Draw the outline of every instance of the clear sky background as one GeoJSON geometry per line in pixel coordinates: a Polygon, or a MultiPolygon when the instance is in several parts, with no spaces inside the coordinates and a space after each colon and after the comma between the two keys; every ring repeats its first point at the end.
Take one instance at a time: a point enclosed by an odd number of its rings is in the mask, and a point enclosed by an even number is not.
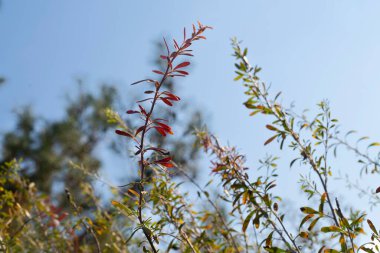
{"type": "MultiPolygon", "coordinates": [[[[11,130],[15,118],[11,110],[26,104],[32,105],[37,113],[51,118],[63,116],[64,94],[76,91],[75,78],[83,78],[90,88],[95,88],[103,81],[117,83],[127,95],[133,88],[127,84],[144,77],[151,71],[155,42],[164,35],[168,38],[180,37],[184,26],[188,27],[198,20],[207,25],[213,26],[214,30],[206,32],[208,39],[195,45],[194,66],[189,77],[179,82],[183,98],[204,110],[209,117],[210,128],[223,142],[238,146],[242,153],[247,154],[249,163],[254,164],[267,153],[274,153],[283,157],[283,177],[280,181],[279,190],[288,191],[287,197],[293,200],[297,190],[289,182],[301,172],[294,169],[289,173],[287,163],[295,155],[290,152],[281,153],[272,145],[263,149],[262,143],[271,135],[264,131],[264,120],[248,118],[248,112],[242,105],[245,99],[241,85],[233,81],[234,70],[230,38],[236,35],[249,49],[249,57],[252,63],[263,67],[262,76],[265,81],[272,83],[274,91],[282,91],[284,105],[294,102],[298,109],[313,108],[322,98],[330,101],[334,116],[338,118],[344,130],[355,130],[379,140],[380,76],[380,1],[325,0],[321,1],[265,1],[261,0],[233,1],[140,1],[116,0],[112,1],[84,0],[47,1],[3,0],[0,11],[0,74],[8,79],[6,85],[0,88],[0,131],[11,130]]],[[[351,162],[353,154],[346,154],[338,169],[351,175],[359,175],[359,166],[351,162]]],[[[374,187],[380,181],[378,175],[371,181],[362,181],[374,187]]]]}

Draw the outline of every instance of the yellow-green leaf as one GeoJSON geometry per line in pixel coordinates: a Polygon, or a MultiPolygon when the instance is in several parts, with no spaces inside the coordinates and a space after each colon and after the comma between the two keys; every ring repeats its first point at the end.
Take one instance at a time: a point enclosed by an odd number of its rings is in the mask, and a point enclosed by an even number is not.
{"type": "Polygon", "coordinates": [[[310,214],[316,214],[319,212],[309,207],[301,207],[300,209],[303,213],[310,214]]]}
{"type": "Polygon", "coordinates": [[[333,226],[322,227],[321,230],[321,231],[325,233],[334,232],[341,232],[341,229],[338,227],[333,225],[333,226]]]}
{"type": "Polygon", "coordinates": [[[243,232],[245,232],[252,217],[255,213],[255,211],[252,211],[246,218],[243,223],[243,227],[242,228],[243,232]]]}

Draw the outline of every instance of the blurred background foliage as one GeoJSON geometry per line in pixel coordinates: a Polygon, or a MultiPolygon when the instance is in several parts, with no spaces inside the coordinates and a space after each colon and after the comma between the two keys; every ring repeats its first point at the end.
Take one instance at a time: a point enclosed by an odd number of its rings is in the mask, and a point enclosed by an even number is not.
{"type": "MultiPolygon", "coordinates": [[[[107,152],[114,156],[120,156],[132,169],[137,165],[128,153],[132,146],[115,137],[114,130],[121,118],[126,126],[134,125],[125,115],[125,109],[133,104],[134,95],[130,93],[129,101],[121,101],[121,95],[116,85],[102,84],[98,90],[90,91],[84,81],[76,80],[77,90],[74,94],[67,95],[64,116],[58,119],[50,119],[35,114],[32,106],[26,105],[15,110],[16,122],[14,129],[1,133],[0,156],[1,171],[0,194],[0,224],[0,250],[2,245],[4,251],[9,250],[35,252],[41,249],[55,252],[70,248],[77,252],[95,252],[97,244],[104,248],[104,252],[135,252],[137,243],[131,243],[128,248],[124,242],[131,233],[132,221],[125,218],[118,218],[114,208],[110,205],[109,198],[124,198],[129,187],[108,184],[109,194],[99,194],[96,186],[113,168],[107,168],[107,164],[98,153],[107,152]],[[71,219],[66,219],[69,214],[71,219]]],[[[164,146],[170,149],[175,162],[192,178],[197,177],[197,166],[199,159],[199,150],[195,143],[196,138],[193,134],[194,130],[203,128],[203,113],[185,102],[169,111],[158,106],[156,115],[169,120],[176,132],[172,138],[163,138],[158,134],[153,134],[150,141],[157,146],[164,146]]],[[[137,173],[130,170],[126,178],[120,179],[118,183],[127,186],[139,181],[138,177],[130,176],[137,173]]],[[[174,82],[168,81],[166,88],[180,95],[174,82]]],[[[157,43],[155,56],[160,54],[163,49],[162,43],[157,43]]],[[[159,69],[163,67],[162,59],[153,59],[159,69]]],[[[184,173],[173,173],[170,177],[182,177],[184,173]]],[[[147,169],[146,173],[149,179],[153,172],[147,169]]],[[[1,84],[5,82],[5,78],[0,78],[1,84]]],[[[131,241],[139,241],[136,236],[131,241]]]]}
{"type": "MultiPolygon", "coordinates": [[[[75,196],[81,192],[80,186],[82,182],[92,182],[95,178],[88,176],[82,175],[71,168],[70,162],[83,165],[89,174],[98,174],[102,168],[104,173],[110,172],[98,154],[102,152],[109,152],[117,156],[125,156],[131,147],[126,143],[119,140],[112,134],[116,126],[110,123],[112,112],[123,117],[127,126],[134,123],[124,116],[124,110],[133,103],[133,95],[129,96],[130,101],[122,101],[116,85],[104,84],[95,92],[91,92],[87,89],[87,85],[81,80],[77,80],[77,93],[67,96],[64,117],[56,119],[45,118],[35,114],[32,107],[26,105],[22,108],[16,108],[16,119],[17,123],[14,129],[3,133],[1,137],[1,146],[0,163],[11,161],[15,158],[22,160],[20,164],[20,173],[36,185],[41,193],[53,196],[53,201],[64,207],[67,203],[64,194],[64,188],[70,189],[75,196]],[[110,133],[109,138],[104,138],[110,133]]],[[[199,151],[194,144],[195,138],[193,134],[193,130],[203,128],[203,115],[199,109],[192,108],[185,102],[169,111],[158,107],[158,114],[162,118],[168,119],[176,130],[176,134],[171,138],[164,138],[158,134],[154,134],[151,141],[158,146],[164,146],[171,150],[176,163],[186,170],[192,177],[196,177],[197,163],[199,156],[199,151]]],[[[173,92],[179,93],[174,82],[167,82],[167,88],[173,92]]],[[[158,68],[162,68],[162,58],[154,61],[158,68]]],[[[163,45],[157,42],[157,49],[158,55],[163,49],[163,45]]],[[[131,182],[118,182],[122,184],[128,184],[139,179],[130,177],[131,182]]],[[[131,163],[131,167],[136,166],[130,158],[126,163],[131,163]]],[[[174,177],[182,174],[173,174],[174,177]]],[[[148,169],[147,173],[152,173],[148,169]]]]}

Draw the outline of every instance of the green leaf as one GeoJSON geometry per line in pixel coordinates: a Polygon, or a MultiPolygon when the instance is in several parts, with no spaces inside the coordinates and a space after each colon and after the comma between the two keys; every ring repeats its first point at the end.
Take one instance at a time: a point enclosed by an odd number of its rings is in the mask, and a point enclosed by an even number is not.
{"type": "Polygon", "coordinates": [[[257,110],[252,112],[248,115],[250,116],[253,116],[258,113],[262,111],[259,110],[257,110]]]}
{"type": "Polygon", "coordinates": [[[310,214],[316,214],[319,212],[309,207],[301,207],[300,209],[303,213],[310,214]]]}
{"type": "Polygon", "coordinates": [[[317,218],[311,222],[308,228],[308,231],[311,231],[317,223],[318,221],[321,217],[319,217],[317,218]]]}
{"type": "Polygon", "coordinates": [[[248,52],[248,48],[245,48],[243,54],[243,56],[247,56],[248,52]]]}
{"type": "Polygon", "coordinates": [[[243,75],[239,75],[237,76],[232,80],[237,81],[243,77],[243,75]]]}
{"type": "Polygon", "coordinates": [[[376,146],[380,146],[380,143],[378,142],[375,142],[371,143],[368,147],[368,148],[371,147],[376,146]]]}
{"type": "Polygon", "coordinates": [[[290,164],[290,167],[292,167],[294,163],[298,160],[299,160],[299,158],[295,158],[297,159],[292,160],[290,164]]]}
{"type": "Polygon", "coordinates": [[[369,253],[375,253],[373,250],[365,247],[362,247],[361,250],[362,250],[369,253]]]}
{"type": "Polygon", "coordinates": [[[339,253],[341,252],[334,249],[326,249],[322,252],[327,253],[339,253]]]}
{"type": "Polygon", "coordinates": [[[341,250],[342,252],[346,252],[347,251],[347,247],[344,235],[342,233],[339,239],[339,242],[341,246],[341,250]]]}
{"type": "Polygon", "coordinates": [[[325,192],[324,192],[321,197],[321,199],[319,207],[319,212],[322,213],[323,213],[323,209],[324,205],[325,202],[327,197],[327,193],[325,192]]]}
{"type": "Polygon", "coordinates": [[[264,247],[265,250],[270,253],[285,253],[289,252],[289,251],[276,247],[264,247]]]}
{"type": "Polygon", "coordinates": [[[303,224],[313,217],[314,217],[314,214],[308,214],[308,215],[304,217],[300,224],[299,229],[303,226],[303,224]]]}
{"type": "Polygon", "coordinates": [[[257,211],[252,211],[246,218],[243,223],[243,227],[242,228],[243,232],[245,232],[252,217],[255,213],[257,211]]]}
{"type": "Polygon", "coordinates": [[[133,215],[133,211],[126,206],[117,201],[113,200],[112,199],[111,203],[115,208],[116,206],[116,208],[127,216],[133,215]]]}

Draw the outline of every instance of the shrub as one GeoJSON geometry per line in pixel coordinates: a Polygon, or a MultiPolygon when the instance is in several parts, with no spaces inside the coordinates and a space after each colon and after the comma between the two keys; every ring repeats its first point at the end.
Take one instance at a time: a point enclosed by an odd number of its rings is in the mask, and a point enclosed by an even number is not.
{"type": "MultiPolygon", "coordinates": [[[[331,176],[334,169],[331,165],[331,160],[339,147],[344,146],[358,155],[364,173],[378,173],[380,156],[372,157],[369,152],[364,152],[340,136],[337,119],[333,118],[327,101],[318,104],[318,113],[311,119],[279,104],[280,93],[272,96],[270,89],[259,77],[260,67],[250,65],[247,57],[248,49],[242,49],[237,39],[231,40],[236,62],[236,81],[242,81],[248,98],[244,104],[253,116],[262,115],[272,121],[265,127],[273,134],[263,145],[268,145],[277,142],[280,149],[288,149],[294,152],[296,158],[290,163],[290,167],[296,163],[305,168],[310,176],[300,176],[300,187],[308,198],[308,205],[299,207],[293,220],[289,220],[289,211],[285,209],[282,196],[275,194],[277,175],[277,157],[269,156],[260,161],[260,165],[257,169],[247,168],[244,156],[234,147],[223,145],[217,137],[205,130],[196,129],[197,143],[210,156],[212,179],[203,187],[176,160],[182,157],[176,157],[164,146],[155,144],[151,137],[155,134],[164,137],[175,134],[166,118],[158,118],[155,109],[159,103],[170,108],[180,102],[180,98],[166,87],[166,82],[174,78],[187,76],[186,67],[190,65],[189,60],[177,61],[181,58],[193,56],[190,48],[193,42],[205,38],[203,33],[211,28],[198,23],[189,34],[184,30],[182,43],[173,40],[173,51],[165,40],[166,54],[159,57],[165,62],[165,70],[153,70],[158,79],[145,79],[132,84],[146,85],[145,97],[138,101],[135,108],[127,110],[128,117],[135,117],[126,124],[121,117],[110,109],[106,111],[110,122],[117,125],[116,134],[123,140],[133,143],[134,147],[133,153],[137,166],[129,165],[139,172],[139,180],[120,187],[109,185],[113,193],[111,203],[104,205],[96,195],[92,185],[86,181],[79,185],[82,204],[78,204],[69,189],[65,190],[68,205],[65,211],[54,204],[55,200],[40,192],[33,182],[29,182],[18,172],[19,162],[15,160],[3,164],[0,168],[0,249],[5,252],[19,251],[36,252],[58,252],[67,250],[77,252],[231,252],[378,252],[379,232],[371,221],[366,218],[365,210],[345,209],[351,203],[343,203],[330,189],[331,176]],[[172,177],[181,174],[191,186],[183,187],[183,182],[172,177]],[[188,193],[185,189],[196,189],[198,199],[188,193]],[[362,244],[366,232],[371,234],[370,242],[362,244]],[[210,185],[216,186],[219,190],[213,194],[210,185]]],[[[74,171],[107,183],[82,165],[71,162],[74,171]]],[[[374,141],[368,147],[380,146],[374,141]]]]}

